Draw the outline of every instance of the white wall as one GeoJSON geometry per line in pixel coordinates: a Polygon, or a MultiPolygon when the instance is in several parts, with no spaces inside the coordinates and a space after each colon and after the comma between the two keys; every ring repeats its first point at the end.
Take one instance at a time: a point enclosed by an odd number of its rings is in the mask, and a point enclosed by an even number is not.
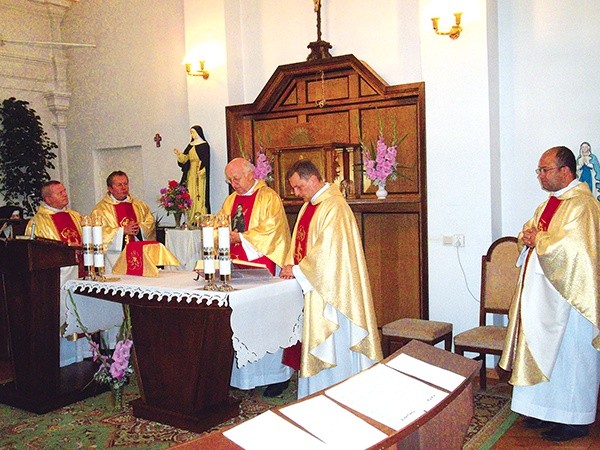
{"type": "MultiPolygon", "coordinates": [[[[580,141],[589,140],[595,153],[600,153],[598,89],[600,34],[595,31],[600,15],[596,2],[583,0],[462,0],[464,34],[456,41],[433,34],[430,17],[441,3],[434,0],[324,0],[322,15],[323,39],[332,43],[334,56],[352,53],[372,67],[391,85],[425,80],[426,87],[430,318],[454,322],[455,334],[478,323],[478,304],[466,288],[479,295],[480,259],[492,240],[502,235],[515,235],[544,196],[533,173],[542,150],[561,143],[577,151],[580,141]],[[441,244],[442,234],[465,234],[466,246],[458,250],[441,244]]],[[[95,52],[70,50],[69,87],[73,93],[68,130],[71,191],[75,207],[86,213],[97,199],[93,198],[89,154],[92,149],[141,145],[145,179],[134,182],[132,190],[151,204],[167,179],[180,176],[171,149],[187,145],[189,125],[202,124],[213,151],[211,182],[213,208],[217,209],[228,191],[221,174],[226,161],[225,106],[253,101],[278,65],[304,61],[309,52],[306,46],[316,39],[316,16],[307,0],[112,0],[108,2],[81,0],[72,7],[63,25],[64,40],[96,43],[95,52]],[[182,62],[185,54],[197,51],[205,58],[211,74],[208,80],[186,77],[182,62]],[[163,147],[157,150],[152,139],[157,131],[163,136],[163,147]]]]}
{"type": "Polygon", "coordinates": [[[84,214],[88,214],[103,193],[94,191],[94,178],[105,179],[109,173],[94,173],[93,152],[101,149],[141,147],[142,159],[138,162],[142,167],[143,179],[130,179],[131,194],[145,200],[160,216],[165,214],[156,205],[160,188],[166,186],[169,179],[179,179],[181,175],[173,154],[173,147],[184,148],[190,140],[186,78],[183,62],[184,56],[184,28],[183,5],[181,1],[141,0],[112,0],[108,2],[81,0],[70,9],[63,24],[63,32],[66,39],[95,43],[96,47],[93,51],[70,51],[69,83],[72,93],[68,132],[69,144],[70,197],[72,206],[84,214]],[[162,136],[161,148],[157,148],[153,139],[157,132],[162,136]]]}

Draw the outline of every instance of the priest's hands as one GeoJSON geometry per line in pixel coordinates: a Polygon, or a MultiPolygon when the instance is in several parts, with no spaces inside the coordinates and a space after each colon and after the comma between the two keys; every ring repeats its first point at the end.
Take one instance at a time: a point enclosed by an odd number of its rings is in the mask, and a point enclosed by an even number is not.
{"type": "Polygon", "coordinates": [[[138,234],[140,229],[139,224],[134,222],[125,225],[124,228],[124,233],[128,235],[132,235],[134,236],[138,234]]]}
{"type": "Polygon", "coordinates": [[[239,232],[236,230],[230,232],[230,244],[241,244],[241,240],[239,232]]]}
{"type": "Polygon", "coordinates": [[[287,279],[293,279],[294,277],[292,269],[293,266],[291,265],[287,265],[283,267],[282,266],[280,273],[280,278],[287,279]]]}
{"type": "Polygon", "coordinates": [[[538,231],[536,228],[532,227],[531,228],[525,229],[523,232],[522,240],[524,245],[525,245],[531,248],[534,248],[536,243],[536,236],[538,231]]]}

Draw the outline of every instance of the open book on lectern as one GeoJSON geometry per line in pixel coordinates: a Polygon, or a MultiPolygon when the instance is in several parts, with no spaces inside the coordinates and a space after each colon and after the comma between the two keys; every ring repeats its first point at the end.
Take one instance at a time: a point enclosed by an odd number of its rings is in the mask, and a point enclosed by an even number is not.
{"type": "MultiPolygon", "coordinates": [[[[231,279],[246,278],[271,278],[272,276],[265,264],[235,259],[230,260],[232,264],[231,279]]],[[[198,260],[195,266],[194,271],[203,273],[204,265],[202,260],[198,260]]],[[[214,261],[216,273],[217,277],[219,274],[219,261],[218,259],[214,261]]]]}

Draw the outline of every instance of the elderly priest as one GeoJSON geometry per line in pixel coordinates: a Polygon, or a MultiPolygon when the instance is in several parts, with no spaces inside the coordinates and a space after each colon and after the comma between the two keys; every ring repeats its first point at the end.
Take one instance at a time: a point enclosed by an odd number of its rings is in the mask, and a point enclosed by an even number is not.
{"type": "MultiPolygon", "coordinates": [[[[254,166],[248,161],[242,158],[235,158],[225,167],[225,178],[235,191],[224,200],[221,212],[238,218],[230,234],[231,250],[231,258],[264,264],[274,276],[277,266],[281,267],[290,247],[290,231],[281,199],[275,191],[267,186],[264,180],[257,180],[254,176],[254,166]]],[[[281,394],[286,387],[293,372],[291,368],[282,364],[282,349],[278,349],[275,353],[268,353],[258,361],[240,368],[234,363],[230,385],[242,389],[251,389],[257,386],[269,385],[263,394],[269,398],[281,394]]]]}
{"type": "Polygon", "coordinates": [[[297,355],[287,350],[283,360],[296,368],[300,367],[300,376],[298,384],[298,398],[304,397],[341,381],[371,366],[382,359],[382,355],[366,265],[359,232],[353,213],[337,186],[324,182],[318,170],[310,160],[299,160],[287,171],[287,178],[294,193],[305,201],[299,213],[292,237],[292,247],[280,275],[283,278],[295,278],[301,286],[305,297],[301,354],[297,355]]]}

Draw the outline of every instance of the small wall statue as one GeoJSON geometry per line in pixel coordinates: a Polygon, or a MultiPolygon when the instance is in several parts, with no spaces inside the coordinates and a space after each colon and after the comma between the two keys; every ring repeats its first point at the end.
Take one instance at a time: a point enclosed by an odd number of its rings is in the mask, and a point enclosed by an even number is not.
{"type": "Polygon", "coordinates": [[[181,168],[182,172],[181,184],[186,186],[193,201],[191,209],[187,212],[188,221],[193,224],[197,224],[201,214],[210,213],[210,145],[206,142],[202,128],[197,125],[193,125],[190,130],[191,140],[183,152],[176,148],[174,150],[178,164],[181,168]]]}
{"type": "Polygon", "coordinates": [[[577,158],[577,174],[580,181],[587,183],[593,195],[600,201],[600,163],[596,155],[591,152],[591,145],[587,142],[582,142],[580,145],[579,155],[577,158]]]}

